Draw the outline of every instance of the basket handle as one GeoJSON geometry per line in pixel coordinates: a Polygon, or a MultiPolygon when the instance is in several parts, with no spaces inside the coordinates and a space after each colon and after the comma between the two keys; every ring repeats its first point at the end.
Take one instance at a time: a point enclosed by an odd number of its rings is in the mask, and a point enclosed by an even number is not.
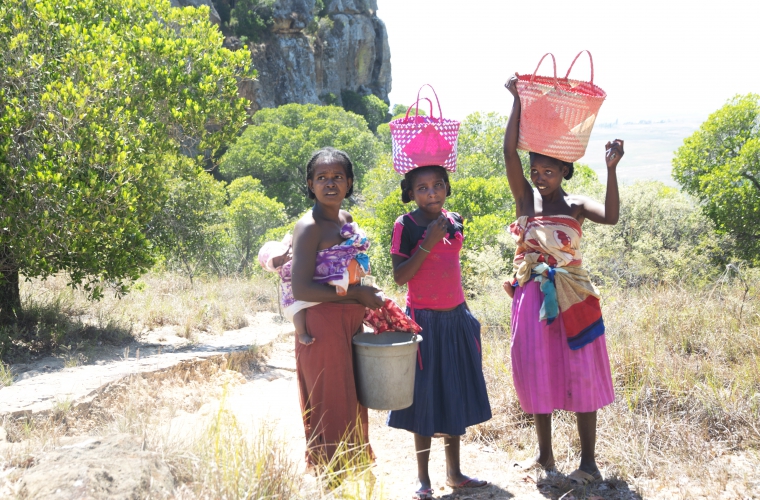
{"type": "Polygon", "coordinates": [[[594,78],[594,70],[593,59],[590,51],[586,50],[581,50],[576,56],[568,69],[566,74],[565,79],[567,79],[575,63],[580,56],[585,52],[588,54],[590,62],[590,68],[591,74],[590,79],[590,83],[593,84],[594,78]]]}
{"type": "Polygon", "coordinates": [[[551,56],[553,62],[554,74],[554,78],[556,86],[559,87],[559,82],[557,77],[556,66],[556,59],[552,53],[546,53],[540,60],[531,78],[530,83],[533,84],[538,70],[546,56],[551,56]]]}
{"type": "MultiPolygon", "coordinates": [[[[435,97],[437,105],[438,105],[439,113],[439,118],[437,119],[441,120],[442,118],[442,111],[439,100],[437,94],[433,88],[430,84],[423,84],[418,91],[417,100],[418,102],[420,99],[420,94],[423,88],[427,86],[431,89],[435,97]]],[[[432,110],[432,106],[431,108],[431,118],[435,118],[434,117],[432,110]]]]}
{"type": "Polygon", "coordinates": [[[412,108],[416,109],[415,119],[419,116],[419,101],[422,100],[427,100],[430,106],[430,115],[432,118],[433,110],[433,106],[432,102],[429,98],[425,98],[419,99],[418,97],[418,101],[409,106],[406,113],[405,118],[405,119],[409,118],[409,115],[412,108]]]}

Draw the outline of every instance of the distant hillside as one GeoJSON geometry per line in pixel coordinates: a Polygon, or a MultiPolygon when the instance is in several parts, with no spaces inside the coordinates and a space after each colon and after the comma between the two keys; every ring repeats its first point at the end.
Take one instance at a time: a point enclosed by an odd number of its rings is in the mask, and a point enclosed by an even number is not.
{"type": "Polygon", "coordinates": [[[226,37],[225,45],[234,49],[241,49],[247,44],[251,50],[254,66],[258,71],[258,80],[241,86],[241,93],[252,102],[252,111],[289,103],[303,103],[342,104],[345,97],[373,94],[387,102],[391,86],[390,50],[385,25],[376,15],[377,0],[171,0],[173,6],[191,6],[208,5],[211,9],[211,20],[219,25],[226,37]]]}

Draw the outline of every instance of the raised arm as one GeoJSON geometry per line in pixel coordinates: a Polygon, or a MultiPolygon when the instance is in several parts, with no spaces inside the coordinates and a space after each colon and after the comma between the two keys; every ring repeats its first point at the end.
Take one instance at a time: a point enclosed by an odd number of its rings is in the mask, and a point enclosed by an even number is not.
{"type": "Polygon", "coordinates": [[[321,235],[320,228],[315,224],[302,220],[295,225],[293,236],[292,287],[294,299],[310,302],[335,302],[349,300],[355,300],[367,307],[374,309],[382,307],[383,299],[377,294],[378,290],[372,287],[364,286],[350,286],[346,295],[342,296],[337,295],[335,287],[314,282],[313,278],[316,266],[316,257],[321,235]]]}
{"type": "Polygon", "coordinates": [[[582,215],[589,220],[596,223],[613,225],[617,223],[619,219],[619,195],[618,184],[616,174],[616,168],[620,160],[624,154],[624,140],[615,139],[615,140],[606,144],[606,154],[605,158],[607,166],[607,187],[604,205],[590,199],[584,200],[582,215]]]}
{"type": "Polygon", "coordinates": [[[508,81],[505,86],[513,96],[514,100],[512,109],[505,132],[504,141],[504,153],[507,177],[516,205],[516,213],[518,217],[524,215],[533,215],[534,211],[533,189],[524,175],[522,165],[517,150],[521,104],[516,85],[517,77],[513,75],[508,81]]]}

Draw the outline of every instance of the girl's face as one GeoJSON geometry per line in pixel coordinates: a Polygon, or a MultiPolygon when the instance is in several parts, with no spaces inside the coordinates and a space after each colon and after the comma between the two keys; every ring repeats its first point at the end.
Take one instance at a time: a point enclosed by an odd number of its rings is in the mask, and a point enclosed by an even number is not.
{"type": "Polygon", "coordinates": [[[340,205],[345,198],[348,191],[351,187],[353,183],[353,179],[347,177],[345,166],[341,163],[330,161],[321,162],[314,166],[312,179],[307,180],[308,187],[312,190],[318,202],[322,204],[332,205],[335,204],[340,205]]]}
{"type": "Polygon", "coordinates": [[[561,185],[563,177],[567,174],[567,167],[561,166],[554,162],[545,158],[538,157],[531,162],[530,175],[532,183],[539,191],[543,195],[551,193],[558,189],[561,185]]]}
{"type": "Polygon", "coordinates": [[[410,196],[422,211],[436,216],[441,213],[447,194],[448,185],[440,174],[433,172],[424,172],[415,176],[412,188],[410,192],[410,196]]]}

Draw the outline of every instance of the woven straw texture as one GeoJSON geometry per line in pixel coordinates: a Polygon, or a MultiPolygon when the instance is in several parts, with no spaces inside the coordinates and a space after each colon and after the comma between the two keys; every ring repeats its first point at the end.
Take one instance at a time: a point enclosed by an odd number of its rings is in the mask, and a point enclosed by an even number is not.
{"type": "MultiPolygon", "coordinates": [[[[392,140],[393,168],[402,175],[415,168],[432,165],[439,165],[451,172],[455,172],[456,168],[458,131],[461,124],[457,121],[443,118],[437,96],[439,117],[433,117],[432,102],[430,116],[420,116],[418,109],[420,98],[418,91],[417,101],[408,109],[405,117],[389,122],[392,140]],[[412,108],[416,109],[415,116],[409,116],[412,108]]],[[[420,91],[426,86],[433,88],[424,84],[420,91]]]]}
{"type": "Polygon", "coordinates": [[[584,155],[597,114],[606,96],[605,92],[593,83],[593,62],[589,53],[591,64],[591,82],[568,79],[569,73],[582,51],[576,57],[564,78],[556,78],[556,63],[553,77],[530,75],[518,75],[517,87],[522,109],[519,132],[518,149],[536,152],[565,161],[574,162],[584,155]]]}

